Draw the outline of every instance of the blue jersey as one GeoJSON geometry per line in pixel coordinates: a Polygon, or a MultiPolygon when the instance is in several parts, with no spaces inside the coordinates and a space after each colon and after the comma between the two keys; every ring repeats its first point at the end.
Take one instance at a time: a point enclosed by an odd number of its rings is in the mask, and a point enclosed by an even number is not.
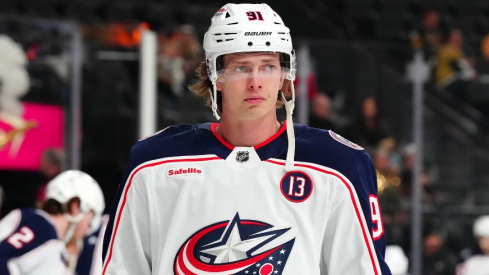
{"type": "Polygon", "coordinates": [[[384,260],[386,242],[377,194],[376,172],[370,157],[362,148],[331,131],[321,130],[301,125],[294,125],[296,149],[293,171],[284,171],[288,145],[285,123],[272,138],[254,147],[235,147],[223,140],[215,131],[217,123],[206,123],[192,126],[173,126],[139,142],[133,147],[129,163],[113,203],[104,241],[104,274],[246,274],[391,274],[384,260]]]}
{"type": "Polygon", "coordinates": [[[64,259],[65,247],[64,243],[59,240],[54,226],[48,214],[41,210],[27,208],[14,210],[6,216],[0,222],[0,274],[17,274],[21,275],[48,274],[71,274],[64,259]]]}

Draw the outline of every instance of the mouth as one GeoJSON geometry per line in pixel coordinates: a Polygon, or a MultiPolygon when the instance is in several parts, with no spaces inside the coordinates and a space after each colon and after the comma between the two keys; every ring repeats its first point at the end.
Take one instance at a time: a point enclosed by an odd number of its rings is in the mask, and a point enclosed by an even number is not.
{"type": "Polygon", "coordinates": [[[262,102],[263,100],[264,102],[264,98],[259,96],[253,96],[248,98],[247,99],[246,97],[245,102],[252,104],[257,104],[262,102]]]}

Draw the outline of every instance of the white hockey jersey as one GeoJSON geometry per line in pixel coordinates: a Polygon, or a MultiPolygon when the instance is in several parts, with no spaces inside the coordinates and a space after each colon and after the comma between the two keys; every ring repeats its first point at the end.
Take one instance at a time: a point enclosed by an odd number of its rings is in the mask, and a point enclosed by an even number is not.
{"type": "Polygon", "coordinates": [[[11,212],[0,221],[0,274],[5,275],[49,275],[73,274],[68,268],[64,259],[65,253],[65,244],[57,238],[56,230],[48,214],[41,210],[28,208],[24,209],[16,209],[11,212]]]}
{"type": "Polygon", "coordinates": [[[161,275],[222,274],[296,275],[343,274],[391,274],[383,258],[385,242],[377,196],[376,175],[370,158],[361,147],[342,138],[333,132],[295,125],[296,145],[295,169],[289,173],[284,170],[287,141],[284,124],[275,136],[255,147],[234,147],[223,140],[215,133],[216,124],[207,123],[193,126],[175,126],[137,143],[133,148],[127,171],[112,207],[111,217],[104,240],[105,257],[103,274],[157,274],[161,275]]]}

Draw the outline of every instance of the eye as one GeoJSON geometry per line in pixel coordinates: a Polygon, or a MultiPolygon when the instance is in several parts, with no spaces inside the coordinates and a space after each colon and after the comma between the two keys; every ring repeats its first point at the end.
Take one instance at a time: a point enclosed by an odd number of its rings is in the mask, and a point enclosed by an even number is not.
{"type": "Polygon", "coordinates": [[[272,71],[278,68],[274,65],[266,65],[264,69],[268,71],[272,71]]]}
{"type": "Polygon", "coordinates": [[[235,67],[234,70],[236,72],[244,72],[248,71],[248,67],[244,66],[238,66],[240,67],[235,67]]]}

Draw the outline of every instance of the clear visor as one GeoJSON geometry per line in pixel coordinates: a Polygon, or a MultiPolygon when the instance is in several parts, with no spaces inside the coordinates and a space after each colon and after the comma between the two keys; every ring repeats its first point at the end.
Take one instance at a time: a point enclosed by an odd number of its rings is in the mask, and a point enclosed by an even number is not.
{"type": "Polygon", "coordinates": [[[216,82],[221,83],[234,81],[247,78],[272,78],[283,79],[287,74],[290,70],[286,68],[281,68],[274,65],[266,64],[268,65],[262,65],[258,67],[246,66],[240,66],[232,68],[226,69],[221,70],[217,72],[218,77],[216,82]]]}

